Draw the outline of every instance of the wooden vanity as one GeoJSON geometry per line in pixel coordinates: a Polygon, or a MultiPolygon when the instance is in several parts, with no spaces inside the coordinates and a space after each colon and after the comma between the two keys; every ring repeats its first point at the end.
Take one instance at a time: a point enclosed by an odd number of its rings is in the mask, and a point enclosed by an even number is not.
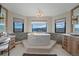
{"type": "Polygon", "coordinates": [[[63,50],[64,49],[72,55],[75,56],[79,56],[79,36],[74,36],[67,34],[69,35],[63,35],[62,46],[63,50]]]}
{"type": "MultiPolygon", "coordinates": [[[[10,50],[15,47],[16,43],[15,45],[15,35],[9,35],[10,39],[11,39],[9,45],[9,50],[10,50]]],[[[3,51],[8,51],[8,49],[7,49],[3,51]]]]}
{"type": "Polygon", "coordinates": [[[15,35],[11,36],[12,35],[8,36],[11,38],[10,45],[10,49],[14,48],[15,46],[15,35]]]}

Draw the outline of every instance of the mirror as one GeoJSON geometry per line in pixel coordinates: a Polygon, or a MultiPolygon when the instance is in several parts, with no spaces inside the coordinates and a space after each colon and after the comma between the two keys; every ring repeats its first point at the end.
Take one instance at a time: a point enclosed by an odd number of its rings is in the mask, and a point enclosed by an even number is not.
{"type": "Polygon", "coordinates": [[[72,9],[72,21],[74,21],[78,22],[79,18],[78,20],[79,16],[79,5],[77,6],[76,7],[72,9]]]}
{"type": "Polygon", "coordinates": [[[7,28],[7,23],[6,25],[7,21],[7,9],[5,9],[1,4],[0,6],[0,32],[5,32],[7,28]]]}
{"type": "Polygon", "coordinates": [[[71,10],[71,20],[72,30],[71,28],[72,32],[76,32],[74,30],[74,27],[72,27],[76,24],[79,24],[79,5],[77,6],[71,10]]]}

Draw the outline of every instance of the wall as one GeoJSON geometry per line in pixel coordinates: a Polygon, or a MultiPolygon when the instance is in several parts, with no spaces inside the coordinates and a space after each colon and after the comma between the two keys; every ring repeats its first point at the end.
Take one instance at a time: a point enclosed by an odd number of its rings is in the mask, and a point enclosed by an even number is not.
{"type": "Polygon", "coordinates": [[[24,19],[24,32],[32,32],[32,28],[31,23],[33,21],[44,21],[48,23],[47,26],[48,26],[47,31],[48,32],[52,32],[52,17],[48,17],[38,18],[34,16],[30,16],[26,17],[28,16],[25,17],[17,14],[10,11],[8,11],[8,15],[7,28],[7,32],[13,32],[13,18],[16,17],[14,18],[19,18],[24,19]]]}
{"type": "Polygon", "coordinates": [[[30,17],[26,17],[25,22],[26,26],[25,24],[25,32],[32,32],[32,27],[31,22],[36,21],[44,22],[42,21],[47,22],[47,32],[52,32],[52,27],[51,29],[52,25],[51,26],[52,22],[52,17],[39,17],[41,18],[33,16],[28,16],[30,17]]]}
{"type": "Polygon", "coordinates": [[[24,32],[32,32],[31,23],[33,21],[44,21],[48,23],[47,26],[48,26],[47,31],[47,32],[51,32],[55,33],[55,21],[56,19],[60,19],[66,17],[66,33],[70,33],[71,31],[71,23],[70,25],[71,21],[71,17],[69,16],[71,16],[70,11],[56,16],[52,17],[54,18],[50,17],[47,17],[39,18],[32,16],[30,16],[26,17],[28,16],[25,17],[17,14],[10,11],[8,11],[8,15],[7,28],[7,32],[13,32],[13,17],[24,19],[24,32]]]}
{"type": "Polygon", "coordinates": [[[19,15],[10,11],[8,11],[8,15],[7,24],[7,32],[13,32],[13,18],[16,17],[14,18],[19,18],[24,19],[24,16],[19,15]]]}
{"type": "Polygon", "coordinates": [[[64,18],[65,16],[66,18],[66,33],[70,33],[71,31],[71,14],[69,10],[68,12],[66,12],[62,14],[58,15],[54,17],[53,16],[52,25],[52,32],[55,32],[55,20],[64,18]]]}

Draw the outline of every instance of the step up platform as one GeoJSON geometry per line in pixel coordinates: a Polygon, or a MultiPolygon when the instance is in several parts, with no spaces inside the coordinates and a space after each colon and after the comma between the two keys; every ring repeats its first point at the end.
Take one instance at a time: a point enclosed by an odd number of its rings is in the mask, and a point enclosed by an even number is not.
{"type": "Polygon", "coordinates": [[[53,48],[56,43],[56,41],[55,40],[51,40],[49,45],[43,46],[32,46],[28,45],[28,44],[27,40],[23,40],[22,43],[23,43],[25,50],[26,48],[27,53],[46,53],[50,52],[52,48],[53,48]]]}

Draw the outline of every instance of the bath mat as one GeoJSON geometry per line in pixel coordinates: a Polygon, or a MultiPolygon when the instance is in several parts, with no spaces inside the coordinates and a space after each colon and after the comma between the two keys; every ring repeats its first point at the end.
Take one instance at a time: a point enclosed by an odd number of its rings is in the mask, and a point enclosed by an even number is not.
{"type": "Polygon", "coordinates": [[[23,56],[57,56],[57,54],[34,54],[28,53],[24,53],[23,56]]]}

